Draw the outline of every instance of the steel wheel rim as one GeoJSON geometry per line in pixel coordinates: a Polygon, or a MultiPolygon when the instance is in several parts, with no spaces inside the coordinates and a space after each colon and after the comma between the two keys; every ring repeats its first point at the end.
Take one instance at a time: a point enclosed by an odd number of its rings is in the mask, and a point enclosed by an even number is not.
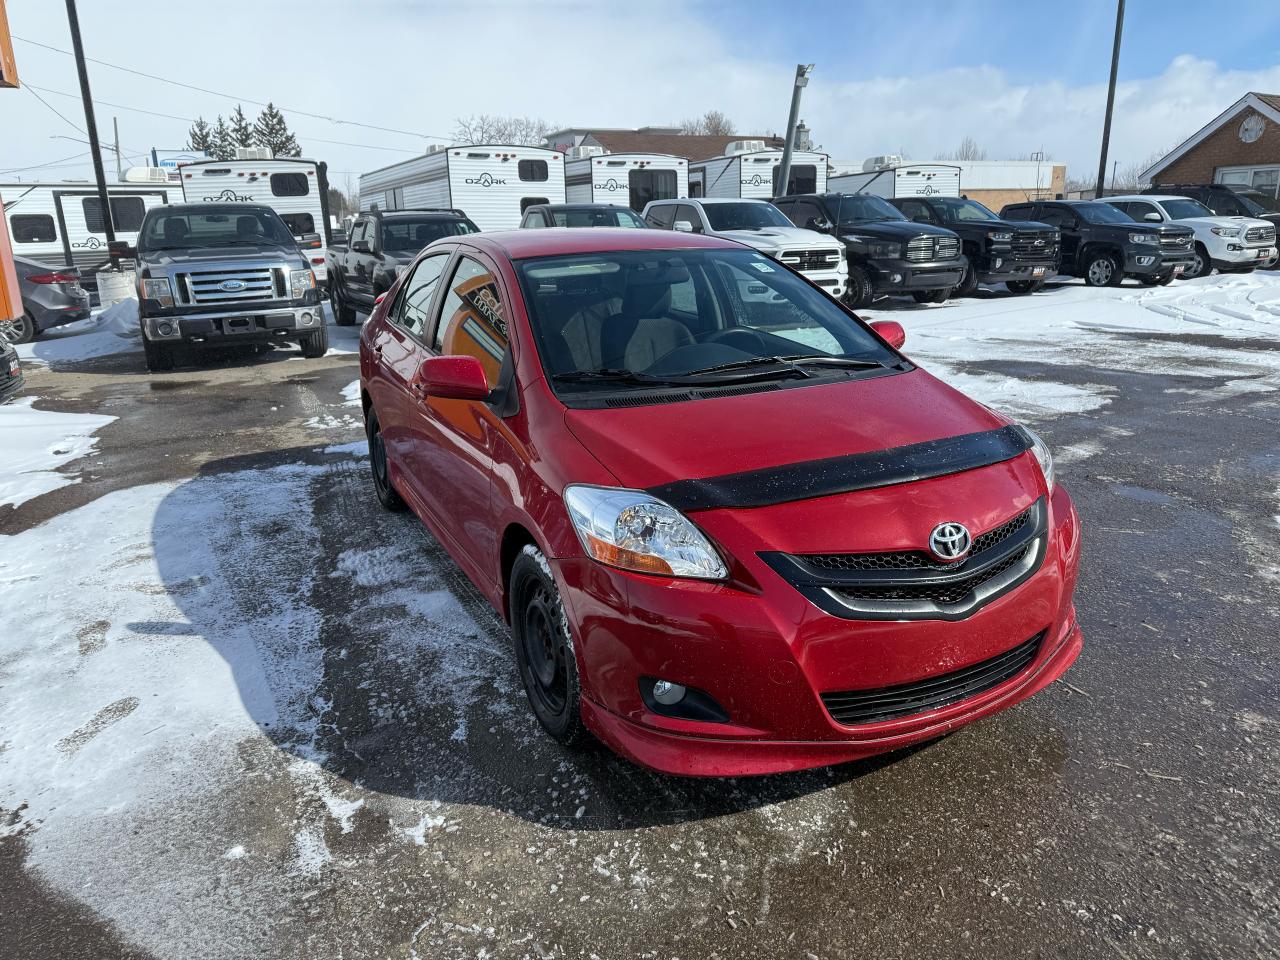
{"type": "Polygon", "coordinates": [[[25,334],[26,320],[25,316],[6,320],[0,320],[0,338],[3,338],[7,343],[17,344],[23,339],[25,334]]]}
{"type": "Polygon", "coordinates": [[[1089,277],[1096,284],[1101,285],[1106,283],[1111,277],[1113,273],[1113,266],[1110,260],[1105,258],[1099,258],[1091,263],[1089,270],[1089,277]]]}
{"type": "Polygon", "coordinates": [[[568,679],[565,659],[567,651],[563,638],[558,633],[558,610],[547,589],[540,584],[534,587],[524,610],[522,640],[529,689],[543,712],[553,717],[559,717],[565,712],[568,701],[568,679]]]}

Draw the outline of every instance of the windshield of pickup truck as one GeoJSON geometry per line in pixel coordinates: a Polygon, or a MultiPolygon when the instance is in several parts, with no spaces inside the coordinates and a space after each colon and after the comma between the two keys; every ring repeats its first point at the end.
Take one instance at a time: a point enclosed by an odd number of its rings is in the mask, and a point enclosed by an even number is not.
{"type": "Polygon", "coordinates": [[[842,194],[828,200],[828,205],[835,207],[838,225],[844,227],[869,222],[892,220],[898,221],[907,219],[900,211],[878,196],[861,194],[849,195],[842,194]]]}
{"type": "Polygon", "coordinates": [[[1108,203],[1091,201],[1072,205],[1070,209],[1086,222],[1094,224],[1126,224],[1134,222],[1134,218],[1108,203]]]}
{"type": "Polygon", "coordinates": [[[744,203],[707,203],[703,205],[703,210],[713,231],[741,230],[756,230],[772,227],[794,228],[793,224],[774,205],[764,202],[744,203]]]}
{"type": "Polygon", "coordinates": [[[966,198],[936,198],[930,202],[942,209],[946,220],[959,222],[986,221],[1000,220],[997,215],[980,203],[966,198]]]}
{"type": "Polygon", "coordinates": [[[630,210],[622,208],[612,210],[590,209],[551,210],[551,217],[556,227],[602,227],[647,228],[647,224],[630,210]]]}
{"type": "Polygon", "coordinates": [[[438,218],[406,219],[383,220],[381,235],[382,251],[392,253],[416,253],[430,243],[441,238],[475,233],[479,230],[467,220],[438,218]]]}
{"type": "Polygon", "coordinates": [[[900,359],[832,300],[788,270],[755,251],[732,249],[682,249],[667,251],[613,251],[526,259],[516,263],[541,361],[553,388],[561,395],[743,383],[793,380],[821,382],[885,370],[900,359]]]}
{"type": "Polygon", "coordinates": [[[297,242],[279,216],[271,209],[237,206],[201,212],[159,209],[147,216],[139,235],[137,246],[140,252],[234,246],[278,246],[296,249],[297,242]]]}

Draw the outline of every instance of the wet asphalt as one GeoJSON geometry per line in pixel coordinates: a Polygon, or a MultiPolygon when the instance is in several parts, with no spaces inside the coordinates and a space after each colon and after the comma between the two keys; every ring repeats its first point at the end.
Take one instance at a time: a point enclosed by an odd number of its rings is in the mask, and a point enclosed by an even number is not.
{"type": "MultiPolygon", "coordinates": [[[[1017,707],[913,751],[825,770],[755,780],[689,781],[652,775],[597,749],[566,753],[541,736],[526,711],[503,626],[413,520],[379,511],[360,460],[321,454],[321,448],[361,437],[339,393],[357,374],[354,355],[308,360],[274,350],[150,376],[135,353],[27,373],[40,407],[113,414],[92,455],[67,466],[81,481],[0,514],[0,534],[15,534],[120,489],[158,481],[210,482],[219,475],[297,462],[327,465],[311,482],[319,587],[309,598],[322,615],[321,731],[307,744],[286,721],[243,744],[243,780],[222,785],[220,809],[173,809],[215,834],[232,819],[269,849],[300,803],[296,781],[281,772],[299,757],[311,757],[363,804],[347,829],[327,828],[332,860],[318,875],[296,877],[283,853],[220,866],[190,914],[164,889],[192,853],[162,842],[147,851],[154,885],[128,891],[138,914],[165,913],[169,932],[139,934],[28,867],[24,834],[0,839],[0,957],[68,960],[153,957],[700,958],[988,957],[993,958],[1272,958],[1280,956],[1280,717],[1274,664],[1280,627],[1279,403],[1273,394],[1219,392],[1222,380],[1054,365],[1052,380],[1114,387],[1112,403],[1089,414],[1058,416],[1035,425],[1058,452],[1101,447],[1093,456],[1062,455],[1059,470],[1085,521],[1085,556],[1076,600],[1087,646],[1066,679],[1017,707]],[[322,576],[355,544],[396,550],[399,587],[428,584],[448,592],[468,615],[434,625],[439,638],[423,650],[387,655],[388,639],[425,614],[387,601],[378,586],[322,576]],[[403,842],[404,810],[441,819],[430,844],[403,842]],[[326,415],[337,421],[323,431],[306,421],[326,415]]],[[[1036,365],[995,357],[961,369],[1035,379],[1036,365]]],[[[262,561],[285,560],[278,532],[260,531],[262,561]]],[[[85,849],[87,878],[98,877],[90,862],[114,857],[105,837],[102,849],[85,849]]],[[[136,825],[161,837],[172,824],[136,825]]]]}

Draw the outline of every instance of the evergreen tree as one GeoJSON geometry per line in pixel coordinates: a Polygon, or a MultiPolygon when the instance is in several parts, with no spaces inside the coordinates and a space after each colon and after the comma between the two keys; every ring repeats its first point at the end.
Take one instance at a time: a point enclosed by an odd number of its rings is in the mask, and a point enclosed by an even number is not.
{"type": "Polygon", "coordinates": [[[199,116],[190,129],[186,149],[195,151],[212,152],[212,133],[210,125],[199,116]]]}
{"type": "Polygon", "coordinates": [[[245,117],[242,107],[238,104],[231,117],[230,124],[232,135],[238,146],[248,147],[253,145],[253,127],[245,117]]]}
{"type": "Polygon", "coordinates": [[[225,161],[235,159],[236,155],[236,143],[231,129],[220,115],[212,131],[212,150],[216,159],[225,161]]]}
{"type": "Polygon", "coordinates": [[[271,149],[274,157],[297,157],[301,155],[301,150],[294,136],[289,130],[285,119],[280,111],[270,101],[260,114],[254,126],[254,143],[271,149]]]}

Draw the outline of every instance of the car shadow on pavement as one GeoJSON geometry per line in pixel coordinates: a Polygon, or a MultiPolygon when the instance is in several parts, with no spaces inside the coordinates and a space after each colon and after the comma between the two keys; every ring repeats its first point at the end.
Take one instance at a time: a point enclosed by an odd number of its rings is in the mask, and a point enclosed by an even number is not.
{"type": "Polygon", "coordinates": [[[904,757],[906,752],[825,769],[759,778],[704,780],[664,776],[639,768],[598,745],[571,752],[554,743],[535,722],[518,679],[506,626],[414,516],[383,512],[371,491],[365,457],[301,448],[211,462],[163,497],[152,522],[152,545],[163,590],[176,609],[171,620],[152,621],[147,631],[175,638],[200,637],[229,665],[241,703],[227,703],[228,712],[247,710],[264,736],[291,757],[315,763],[358,790],[419,801],[486,806],[545,826],[570,830],[635,828],[711,818],[775,804],[865,776],[904,757]]]}

